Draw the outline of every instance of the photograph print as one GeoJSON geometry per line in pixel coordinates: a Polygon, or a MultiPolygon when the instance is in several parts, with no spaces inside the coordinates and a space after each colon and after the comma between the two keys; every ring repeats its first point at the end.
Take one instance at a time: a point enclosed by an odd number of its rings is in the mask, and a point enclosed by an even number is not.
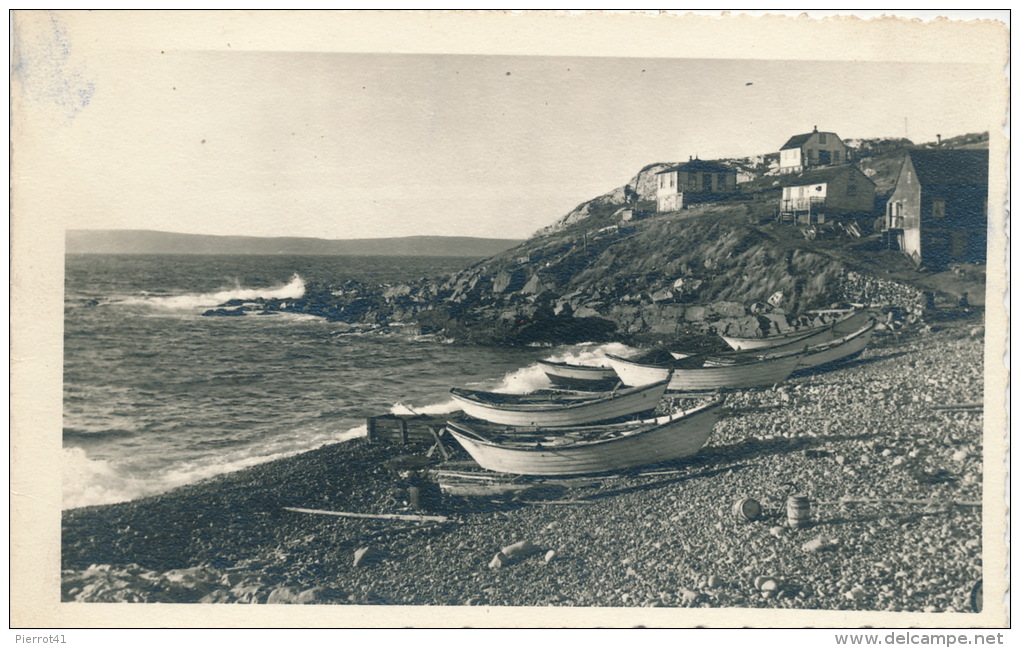
{"type": "Polygon", "coordinates": [[[294,626],[294,604],[316,609],[315,626],[1005,627],[1005,563],[1005,145],[1007,28],[994,20],[821,19],[806,17],[493,13],[16,11],[12,30],[12,487],[33,497],[12,499],[12,624],[28,626],[294,626]]]}

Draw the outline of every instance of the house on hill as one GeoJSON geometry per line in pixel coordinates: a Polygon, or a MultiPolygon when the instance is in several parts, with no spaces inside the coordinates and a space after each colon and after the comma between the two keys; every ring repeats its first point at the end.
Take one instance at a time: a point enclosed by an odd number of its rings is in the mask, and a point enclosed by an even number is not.
{"type": "Polygon", "coordinates": [[[657,173],[657,186],[656,199],[658,212],[678,211],[683,208],[685,194],[700,202],[722,194],[736,192],[737,171],[719,163],[692,158],[685,164],[663,170],[657,173]]]}
{"type": "Polygon", "coordinates": [[[985,262],[986,256],[987,230],[988,150],[926,150],[910,150],[904,157],[894,190],[887,203],[883,229],[890,245],[900,250],[917,261],[937,267],[951,261],[985,262]]]}
{"type": "Polygon", "coordinates": [[[846,146],[835,132],[819,132],[816,125],[813,132],[793,136],[784,144],[780,151],[780,157],[779,170],[781,174],[798,173],[813,167],[845,164],[849,162],[848,151],[846,146]]]}
{"type": "Polygon", "coordinates": [[[782,179],[782,193],[779,208],[780,221],[808,224],[821,223],[839,217],[862,214],[871,214],[874,204],[876,184],[855,165],[841,165],[810,170],[782,179]]]}

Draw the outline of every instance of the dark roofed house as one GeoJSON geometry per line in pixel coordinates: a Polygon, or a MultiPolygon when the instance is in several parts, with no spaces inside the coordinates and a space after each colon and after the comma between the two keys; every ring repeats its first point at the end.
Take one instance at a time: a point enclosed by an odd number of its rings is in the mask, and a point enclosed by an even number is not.
{"type": "Polygon", "coordinates": [[[780,173],[799,173],[812,167],[846,164],[849,160],[847,148],[836,133],[828,132],[819,132],[816,126],[813,132],[792,136],[783,146],[780,151],[780,173]]]}
{"type": "Polygon", "coordinates": [[[889,243],[919,262],[936,268],[952,261],[986,262],[987,236],[988,150],[910,150],[904,157],[893,193],[887,202],[884,227],[889,243]]]}
{"type": "Polygon", "coordinates": [[[727,194],[736,191],[737,171],[719,163],[692,158],[687,163],[661,171],[657,173],[657,212],[678,211],[684,207],[684,194],[694,194],[700,199],[721,194],[727,194]]]}
{"type": "Polygon", "coordinates": [[[780,219],[806,224],[823,223],[828,219],[851,215],[865,215],[871,213],[874,203],[876,184],[854,165],[841,165],[810,170],[784,178],[781,182],[783,189],[780,205],[780,219]]]}

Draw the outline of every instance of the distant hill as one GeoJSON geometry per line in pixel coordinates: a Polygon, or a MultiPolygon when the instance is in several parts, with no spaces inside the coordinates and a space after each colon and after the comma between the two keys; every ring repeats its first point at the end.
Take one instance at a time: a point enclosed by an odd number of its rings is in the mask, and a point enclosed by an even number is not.
{"type": "Polygon", "coordinates": [[[222,236],[174,233],[145,230],[67,230],[65,240],[65,254],[201,254],[224,255],[316,255],[490,257],[520,244],[521,240],[466,237],[423,236],[341,240],[295,237],[222,236]]]}

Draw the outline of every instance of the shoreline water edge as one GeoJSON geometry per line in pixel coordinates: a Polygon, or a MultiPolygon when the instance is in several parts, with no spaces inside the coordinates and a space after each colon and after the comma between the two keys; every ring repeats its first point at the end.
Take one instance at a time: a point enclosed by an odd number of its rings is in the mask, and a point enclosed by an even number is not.
{"type": "Polygon", "coordinates": [[[407,484],[387,462],[400,455],[429,449],[371,443],[363,438],[332,444],[138,500],[64,510],[62,524],[62,602],[313,603],[353,605],[410,605],[760,608],[964,613],[980,610],[982,567],[982,426],[984,328],[979,311],[933,323],[903,320],[884,328],[860,356],[832,370],[805,372],[773,387],[726,392],[723,415],[704,449],[693,457],[648,469],[565,480],[518,496],[474,498],[435,493],[413,509],[407,484]],[[287,508],[356,512],[381,516],[425,513],[437,519],[421,523],[311,515],[287,508]],[[810,522],[794,528],[786,524],[785,500],[794,489],[810,498],[810,522]],[[747,498],[759,502],[761,514],[751,521],[735,515],[734,504],[747,498]]]}

